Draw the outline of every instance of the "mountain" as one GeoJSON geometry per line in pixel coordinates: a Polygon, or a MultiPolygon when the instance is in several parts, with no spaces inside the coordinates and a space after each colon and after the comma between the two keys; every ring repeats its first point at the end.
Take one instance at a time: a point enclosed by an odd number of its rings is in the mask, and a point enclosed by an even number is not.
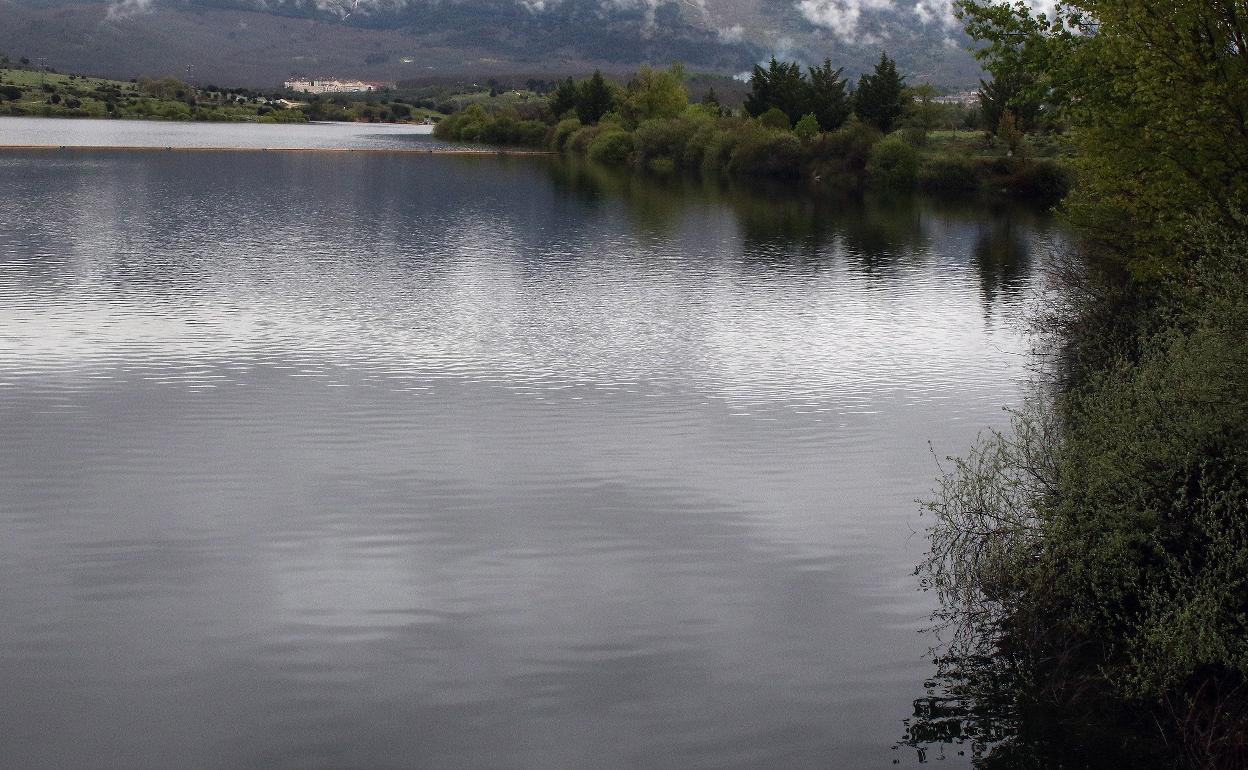
{"type": "Polygon", "coordinates": [[[173,74],[205,82],[271,87],[291,75],[334,76],[374,80],[475,78],[580,74],[599,67],[622,75],[642,64],[664,65],[679,59],[690,69],[735,74],[773,55],[813,63],[828,58],[854,75],[868,69],[886,49],[912,81],[958,88],[973,84],[980,73],[942,0],[0,0],[0,53],[43,59],[53,68],[118,77],[173,74]]]}

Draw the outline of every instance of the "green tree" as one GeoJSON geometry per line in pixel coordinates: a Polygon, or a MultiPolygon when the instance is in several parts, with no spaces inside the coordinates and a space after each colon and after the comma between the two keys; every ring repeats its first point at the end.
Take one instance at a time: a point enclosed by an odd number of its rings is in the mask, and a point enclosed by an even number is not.
{"type": "Polygon", "coordinates": [[[811,110],[811,96],[809,83],[804,79],[800,66],[795,62],[780,62],[773,56],[766,70],[755,64],[750,81],[751,91],[745,98],[744,109],[751,117],[758,117],[771,108],[779,109],[788,117],[790,125],[811,110]]]}
{"type": "Polygon", "coordinates": [[[982,45],[972,51],[992,77],[989,81],[981,80],[980,101],[984,114],[984,125],[992,132],[1006,108],[1014,112],[1025,131],[1040,126],[1046,110],[1064,97],[1060,92],[1065,79],[1056,65],[1063,52],[1075,41],[1059,19],[1050,19],[1046,14],[1033,14],[1032,8],[1021,0],[1011,3],[998,0],[954,0],[955,14],[963,23],[968,33],[982,45]]]}
{"type": "Polygon", "coordinates": [[[713,87],[710,87],[702,99],[700,103],[712,110],[715,115],[724,116],[725,112],[713,87]]]}
{"type": "Polygon", "coordinates": [[[862,75],[854,95],[854,111],[863,121],[885,133],[891,131],[904,109],[905,99],[904,91],[905,85],[904,80],[897,71],[895,62],[883,52],[872,73],[862,75]]]}
{"type": "Polygon", "coordinates": [[[578,88],[573,78],[569,77],[557,86],[550,97],[550,108],[552,113],[557,119],[576,109],[580,96],[578,88]]]}
{"type": "Polygon", "coordinates": [[[592,76],[581,83],[577,88],[576,114],[581,123],[586,125],[598,122],[604,114],[612,108],[614,97],[611,87],[605,80],[600,70],[595,70],[592,76]]]}
{"type": "Polygon", "coordinates": [[[628,128],[634,128],[643,121],[658,118],[674,118],[683,113],[689,103],[688,94],[683,83],[684,77],[683,66],[674,63],[670,68],[661,70],[643,67],[629,83],[619,99],[619,110],[628,128]]]}
{"type": "MultiPolygon", "coordinates": [[[[956,465],[931,509],[937,519],[924,578],[942,594],[947,617],[983,628],[992,640],[974,652],[1007,648],[1020,671],[1063,708],[1123,712],[1159,734],[1159,749],[1187,753],[1182,762],[1163,756],[1158,764],[1211,768],[1248,767],[1248,353],[1242,332],[1248,325],[1248,15],[1245,0],[1072,0],[1056,20],[1033,14],[1026,4],[961,2],[961,12],[994,74],[1015,66],[1072,127],[1080,184],[1065,203],[1090,257],[1070,295],[1071,309],[1054,316],[1061,344],[1059,389],[1028,407],[1009,435],[994,435],[956,465]]],[[[1006,99],[1001,124],[1013,114],[1006,99]]]]}
{"type": "Polygon", "coordinates": [[[830,60],[825,60],[824,64],[809,68],[809,91],[810,95],[809,106],[823,130],[832,131],[838,129],[848,118],[851,112],[847,82],[842,76],[843,68],[833,69],[830,60]]]}
{"type": "Polygon", "coordinates": [[[821,125],[814,113],[807,113],[793,128],[795,134],[804,140],[809,140],[821,132],[821,125]]]}

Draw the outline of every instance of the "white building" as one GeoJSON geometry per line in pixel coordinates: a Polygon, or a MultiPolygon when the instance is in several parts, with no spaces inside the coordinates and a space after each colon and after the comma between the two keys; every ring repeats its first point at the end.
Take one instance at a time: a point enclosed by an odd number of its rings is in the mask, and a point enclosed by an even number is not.
{"type": "Polygon", "coordinates": [[[309,80],[305,79],[284,80],[284,87],[289,90],[310,93],[353,93],[370,92],[378,90],[385,85],[377,83],[354,80],[345,81],[333,79],[309,80]]]}

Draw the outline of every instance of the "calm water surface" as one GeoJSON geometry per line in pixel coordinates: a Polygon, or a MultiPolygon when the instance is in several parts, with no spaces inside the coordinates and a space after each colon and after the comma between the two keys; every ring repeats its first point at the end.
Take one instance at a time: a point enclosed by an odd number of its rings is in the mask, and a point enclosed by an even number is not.
{"type": "Polygon", "coordinates": [[[217,123],[127,120],[55,119],[29,117],[0,117],[0,146],[51,145],[72,147],[209,148],[337,149],[405,150],[418,149],[444,149],[451,146],[431,138],[432,126],[390,124],[339,123],[326,122],[302,124],[217,123]]]}
{"type": "Polygon", "coordinates": [[[629,180],[538,158],[89,152],[58,155],[0,152],[0,451],[0,767],[414,767],[443,768],[870,767],[914,764],[914,753],[892,748],[930,670],[922,628],[931,599],[915,591],[911,570],[924,548],[916,506],[937,471],[928,451],[959,452],[1019,394],[1025,343],[1009,325],[1038,283],[1039,253],[1059,235],[1041,218],[1016,210],[917,202],[823,203],[629,180]]]}

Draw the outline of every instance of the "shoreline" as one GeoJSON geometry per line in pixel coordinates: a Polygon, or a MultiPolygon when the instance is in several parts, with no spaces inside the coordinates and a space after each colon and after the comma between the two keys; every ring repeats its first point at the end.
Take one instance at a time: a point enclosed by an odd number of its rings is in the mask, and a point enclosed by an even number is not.
{"type": "Polygon", "coordinates": [[[164,152],[222,152],[351,153],[374,154],[493,156],[544,156],[558,154],[549,150],[521,149],[509,149],[419,148],[303,148],[224,146],[202,147],[121,145],[38,145],[0,144],[0,151],[16,150],[35,151],[141,151],[164,152]]]}

